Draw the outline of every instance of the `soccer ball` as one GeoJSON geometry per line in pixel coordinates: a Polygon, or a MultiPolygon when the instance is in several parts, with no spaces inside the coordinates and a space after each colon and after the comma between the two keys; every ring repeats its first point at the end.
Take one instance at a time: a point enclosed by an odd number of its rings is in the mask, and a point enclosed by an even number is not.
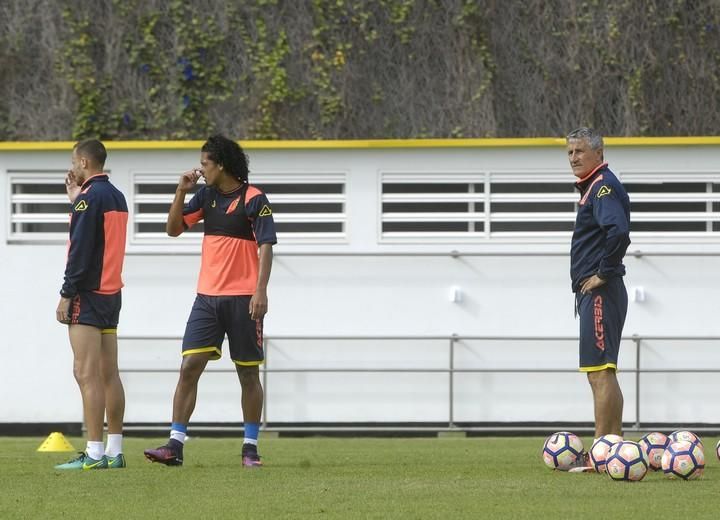
{"type": "Polygon", "coordinates": [[[694,433],[690,431],[684,430],[678,430],[671,433],[668,437],[670,443],[681,441],[689,442],[695,444],[699,444],[702,449],[703,445],[699,436],[694,433]]]}
{"type": "Polygon", "coordinates": [[[702,476],[704,469],[704,453],[701,445],[685,441],[679,441],[677,442],[671,442],[666,449],[662,457],[662,468],[665,475],[670,478],[678,478],[686,480],[696,479],[702,476]]]}
{"type": "Polygon", "coordinates": [[[613,434],[609,434],[602,436],[595,440],[590,450],[590,461],[596,472],[600,473],[604,473],[606,469],[606,460],[611,447],[616,443],[620,442],[624,439],[621,436],[613,434]]]}
{"type": "Polygon", "coordinates": [[[648,469],[648,464],[644,450],[638,443],[631,441],[622,441],[613,445],[608,454],[606,462],[606,472],[613,480],[622,481],[638,481],[643,479],[647,473],[648,469]]]}
{"type": "Polygon", "coordinates": [[[582,456],[584,449],[583,444],[580,438],[571,432],[562,431],[554,433],[547,438],[544,444],[542,452],[542,457],[545,464],[550,468],[565,471],[571,468],[576,461],[582,456]]]}
{"type": "Polygon", "coordinates": [[[662,465],[662,456],[669,443],[669,439],[665,434],[658,432],[651,432],[644,436],[639,442],[647,457],[650,469],[656,471],[661,469],[662,465]]]}
{"type": "Polygon", "coordinates": [[[716,454],[719,460],[720,458],[720,440],[719,440],[716,446],[716,454]]]}

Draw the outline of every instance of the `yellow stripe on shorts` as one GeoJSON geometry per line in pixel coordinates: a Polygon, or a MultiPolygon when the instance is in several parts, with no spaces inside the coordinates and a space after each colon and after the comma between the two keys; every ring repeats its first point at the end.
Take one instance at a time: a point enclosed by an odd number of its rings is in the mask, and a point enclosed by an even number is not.
{"type": "Polygon", "coordinates": [[[595,372],[610,369],[617,371],[617,367],[616,364],[612,363],[608,363],[603,365],[598,366],[584,367],[580,367],[579,370],[581,372],[595,372]]]}
{"type": "Polygon", "coordinates": [[[258,366],[263,364],[265,360],[255,361],[247,361],[249,362],[239,361],[233,360],[234,363],[239,366],[258,366]]]}
{"type": "Polygon", "coordinates": [[[221,358],[221,351],[218,347],[214,346],[209,346],[207,347],[203,347],[192,349],[184,350],[182,353],[183,356],[195,354],[200,353],[214,352],[214,355],[209,358],[212,360],[216,360],[221,358]]]}

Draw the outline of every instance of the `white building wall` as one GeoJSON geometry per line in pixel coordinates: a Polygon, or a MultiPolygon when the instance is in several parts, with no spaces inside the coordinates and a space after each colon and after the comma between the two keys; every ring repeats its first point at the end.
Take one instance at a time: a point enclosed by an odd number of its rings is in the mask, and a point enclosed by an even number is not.
{"type": "MultiPolygon", "coordinates": [[[[315,172],[339,172],[347,174],[347,240],[341,243],[278,243],[269,292],[270,310],[265,322],[270,368],[427,369],[431,372],[267,373],[267,421],[274,423],[371,422],[448,422],[449,382],[447,373],[450,335],[497,338],[458,340],[454,348],[454,366],[460,369],[567,369],[561,373],[457,373],[453,380],[453,420],[460,422],[592,422],[592,398],[584,376],[577,372],[577,329],[569,283],[569,236],[560,240],[422,241],[390,243],[380,237],[380,172],[467,172],[480,171],[567,172],[568,183],[573,183],[562,146],[384,147],[370,143],[367,148],[305,149],[248,147],[253,175],[281,172],[300,177],[315,172]],[[462,292],[461,302],[450,302],[449,294],[455,286],[462,292]],[[407,336],[411,339],[355,339],[351,337],[407,336]]],[[[81,422],[81,398],[72,375],[72,356],[65,327],[53,321],[65,261],[65,244],[12,243],[10,236],[8,172],[62,170],[69,164],[69,148],[60,151],[0,151],[0,258],[2,266],[0,396],[0,422],[81,422]]],[[[720,281],[720,241],[709,239],[633,240],[629,252],[643,251],[644,256],[627,256],[627,288],[643,287],[646,301],[630,303],[624,336],[697,337],[718,335],[717,304],[720,281]]],[[[120,327],[121,369],[178,369],[181,343],[172,337],[181,337],[194,296],[199,260],[197,245],[147,246],[130,239],[124,271],[123,308],[120,327]]],[[[641,375],[641,420],[646,423],[685,422],[720,423],[717,400],[707,398],[717,390],[717,373],[649,373],[641,375]]],[[[656,172],[718,171],[720,146],[614,146],[609,142],[606,157],[617,173],[656,172]]],[[[198,164],[198,146],[176,149],[119,149],[111,144],[107,169],[132,206],[132,176],[138,172],[180,172],[198,164]]],[[[167,423],[177,372],[124,372],[128,423],[167,423]]],[[[720,368],[720,354],[715,340],[650,339],[642,342],[641,365],[645,369],[720,368]]],[[[193,420],[205,422],[240,422],[239,387],[232,372],[204,374],[193,420]]],[[[636,367],[635,343],[627,339],[620,354],[621,382],[626,397],[625,422],[636,421],[635,374],[621,370],[636,367]]],[[[226,356],[209,368],[232,369],[226,356]]]]}

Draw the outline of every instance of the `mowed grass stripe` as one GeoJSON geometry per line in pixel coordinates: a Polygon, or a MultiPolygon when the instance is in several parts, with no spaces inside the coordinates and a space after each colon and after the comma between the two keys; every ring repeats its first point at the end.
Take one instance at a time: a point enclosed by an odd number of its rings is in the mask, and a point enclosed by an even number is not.
{"type": "MultiPolygon", "coordinates": [[[[718,464],[714,451],[716,439],[704,438],[707,460],[705,478],[692,482],[671,481],[658,473],[651,473],[640,483],[619,483],[597,474],[570,474],[548,470],[541,461],[542,438],[478,438],[458,439],[296,438],[261,439],[260,451],[266,466],[258,470],[240,467],[241,439],[192,438],[185,448],[185,465],[178,469],[145,462],[142,450],[162,444],[164,439],[125,438],[125,452],[129,466],[122,470],[75,472],[58,472],[52,467],[71,458],[73,453],[37,453],[41,438],[0,438],[0,518],[244,518],[261,515],[265,518],[635,518],[681,514],[686,518],[718,518],[720,503],[718,464]]],[[[85,444],[75,437],[71,441],[78,449],[85,444]]]]}

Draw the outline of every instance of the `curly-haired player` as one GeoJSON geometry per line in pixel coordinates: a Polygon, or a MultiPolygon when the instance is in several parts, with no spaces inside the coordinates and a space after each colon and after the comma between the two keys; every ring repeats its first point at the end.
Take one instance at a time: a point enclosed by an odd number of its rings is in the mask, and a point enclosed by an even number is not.
{"type": "Polygon", "coordinates": [[[173,416],[169,442],[160,448],[144,450],[147,459],[169,465],[181,465],[188,423],[195,406],[198,381],[209,360],[219,360],[224,336],[228,336],[230,356],[235,365],[242,389],[242,408],[244,420],[244,441],[242,451],[242,464],[248,467],[261,466],[257,445],[263,398],[258,366],[264,361],[263,342],[263,318],[267,311],[267,289],[272,263],[272,246],[277,242],[271,207],[264,193],[248,183],[248,160],[241,147],[235,142],[221,135],[210,136],[201,149],[201,168],[188,171],[181,175],[167,221],[167,234],[177,236],[201,220],[205,222],[201,265],[196,298],[187,323],[182,346],[183,360],[173,402],[173,416]],[[186,194],[203,176],[207,185],[201,187],[188,204],[184,204],[186,194]]]}

